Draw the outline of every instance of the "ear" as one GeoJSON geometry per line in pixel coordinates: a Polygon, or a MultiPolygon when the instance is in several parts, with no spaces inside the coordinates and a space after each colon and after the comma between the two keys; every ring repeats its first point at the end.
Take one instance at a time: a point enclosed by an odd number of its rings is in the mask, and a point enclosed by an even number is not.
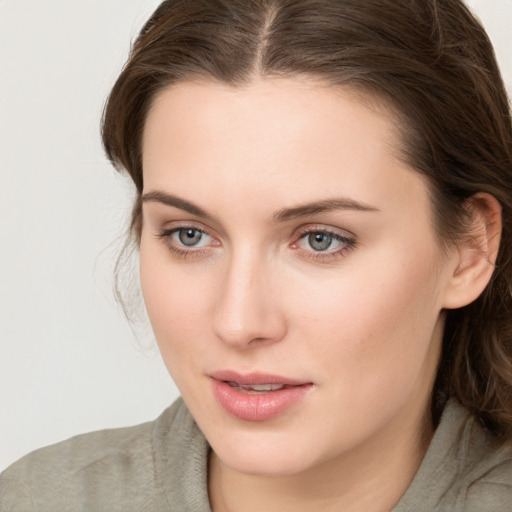
{"type": "Polygon", "coordinates": [[[501,206],[494,196],[486,193],[478,193],[467,200],[464,205],[469,215],[467,232],[460,243],[456,246],[453,260],[452,273],[446,293],[443,308],[448,309],[456,309],[469,304],[478,298],[489,282],[494,270],[500,242],[502,227],[501,206]]]}

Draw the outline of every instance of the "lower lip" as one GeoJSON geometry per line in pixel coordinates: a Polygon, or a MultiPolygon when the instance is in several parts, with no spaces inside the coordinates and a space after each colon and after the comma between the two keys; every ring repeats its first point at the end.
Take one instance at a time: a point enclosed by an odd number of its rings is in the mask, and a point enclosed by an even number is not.
{"type": "Polygon", "coordinates": [[[289,387],[266,393],[260,393],[250,394],[242,392],[223,381],[211,379],[213,388],[214,395],[220,404],[228,414],[242,420],[255,422],[269,420],[281,414],[300,401],[311,388],[313,384],[307,384],[289,387]]]}

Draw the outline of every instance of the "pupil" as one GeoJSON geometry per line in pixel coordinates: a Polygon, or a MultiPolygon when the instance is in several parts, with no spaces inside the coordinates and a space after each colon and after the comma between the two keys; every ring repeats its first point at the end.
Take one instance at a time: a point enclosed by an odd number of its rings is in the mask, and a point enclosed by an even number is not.
{"type": "Polygon", "coordinates": [[[309,235],[309,243],[312,248],[317,251],[323,251],[327,250],[330,246],[332,242],[332,237],[324,233],[313,233],[309,235]]]}
{"type": "Polygon", "coordinates": [[[202,233],[200,231],[193,229],[188,229],[184,230],[179,230],[179,236],[180,242],[187,246],[192,246],[196,244],[200,241],[202,237],[202,233]]]}

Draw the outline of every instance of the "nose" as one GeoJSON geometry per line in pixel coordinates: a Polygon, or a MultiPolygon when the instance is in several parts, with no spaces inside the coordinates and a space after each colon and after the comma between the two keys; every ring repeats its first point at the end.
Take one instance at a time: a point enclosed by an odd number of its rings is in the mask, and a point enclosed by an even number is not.
{"type": "Polygon", "coordinates": [[[272,268],[271,262],[263,262],[253,255],[245,253],[232,256],[224,274],[217,298],[213,324],[214,333],[223,343],[239,349],[243,349],[257,345],[273,343],[281,340],[285,336],[287,327],[285,317],[280,299],[280,292],[276,282],[276,272],[272,268]]]}

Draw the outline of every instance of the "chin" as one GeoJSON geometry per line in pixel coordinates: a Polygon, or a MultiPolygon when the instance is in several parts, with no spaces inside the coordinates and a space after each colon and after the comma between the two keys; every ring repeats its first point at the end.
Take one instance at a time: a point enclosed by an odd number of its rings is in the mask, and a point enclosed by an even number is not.
{"type": "Polygon", "coordinates": [[[216,443],[216,439],[212,439],[211,445],[214,452],[224,465],[242,474],[265,477],[280,477],[289,476],[306,471],[317,463],[300,442],[295,442],[292,435],[273,435],[267,432],[267,435],[235,436],[231,439],[225,436],[216,443]]]}
{"type": "Polygon", "coordinates": [[[268,452],[269,453],[253,457],[249,454],[222,457],[218,455],[223,464],[236,471],[243,474],[253,476],[273,478],[290,476],[305,471],[310,467],[302,457],[290,457],[286,454],[279,454],[268,452]]]}

